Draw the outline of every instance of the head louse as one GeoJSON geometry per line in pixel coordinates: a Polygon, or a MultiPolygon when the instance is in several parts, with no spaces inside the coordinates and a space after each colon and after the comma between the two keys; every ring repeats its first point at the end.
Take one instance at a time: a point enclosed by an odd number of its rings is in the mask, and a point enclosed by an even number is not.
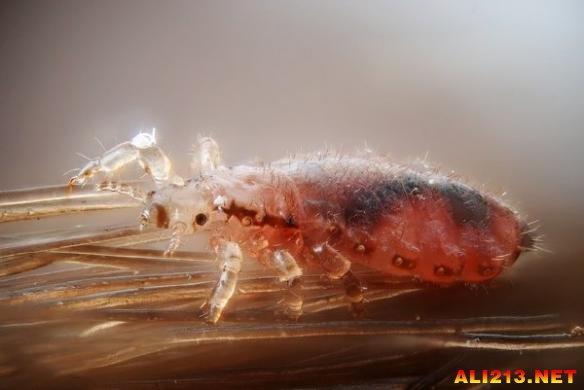
{"type": "MultiPolygon", "coordinates": [[[[284,261],[298,278],[298,269],[314,267],[332,277],[351,281],[346,288],[358,296],[350,269],[354,262],[383,274],[407,277],[441,285],[456,283],[473,284],[489,281],[515,262],[521,252],[540,249],[535,227],[522,221],[518,213],[491,194],[465,183],[452,172],[443,174],[424,159],[422,164],[400,164],[371,152],[345,156],[329,148],[316,154],[298,154],[267,164],[243,165],[229,168],[221,165],[218,144],[209,137],[199,137],[200,149],[193,164],[197,177],[185,181],[174,172],[167,158],[153,138],[149,143],[132,142],[120,144],[106,153],[100,160],[91,161],[91,170],[83,170],[70,182],[83,184],[91,176],[136,160],[155,178],[157,190],[148,195],[147,206],[156,210],[156,226],[173,230],[169,254],[179,246],[181,235],[211,229],[213,246],[223,258],[222,280],[211,296],[211,318],[216,321],[234,291],[243,253],[264,261],[284,261]],[[101,161],[107,161],[110,166],[102,167],[101,161]]],[[[122,192],[121,186],[107,185],[101,189],[122,192]]],[[[280,265],[281,279],[288,281],[287,268],[280,265]]],[[[145,222],[151,213],[144,211],[141,218],[145,222]]]]}

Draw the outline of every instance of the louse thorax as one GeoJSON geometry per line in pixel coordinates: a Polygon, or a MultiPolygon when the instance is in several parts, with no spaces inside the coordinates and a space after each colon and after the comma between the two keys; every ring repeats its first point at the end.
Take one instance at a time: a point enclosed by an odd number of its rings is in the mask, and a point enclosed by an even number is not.
{"type": "Polygon", "coordinates": [[[272,250],[285,249],[294,254],[299,254],[302,246],[302,236],[299,230],[299,222],[302,218],[303,212],[299,202],[298,195],[295,183],[281,171],[269,168],[253,166],[238,166],[230,169],[225,168],[216,170],[212,175],[207,176],[204,180],[212,190],[215,208],[223,215],[224,225],[215,225],[213,229],[216,236],[234,241],[241,245],[248,255],[260,259],[272,250]]]}

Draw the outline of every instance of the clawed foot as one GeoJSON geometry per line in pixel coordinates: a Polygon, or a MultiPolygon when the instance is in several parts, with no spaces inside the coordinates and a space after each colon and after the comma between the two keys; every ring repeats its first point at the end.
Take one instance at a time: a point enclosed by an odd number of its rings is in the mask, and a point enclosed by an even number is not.
{"type": "Polygon", "coordinates": [[[358,302],[351,302],[350,305],[350,309],[352,316],[356,319],[362,319],[366,317],[365,302],[362,300],[358,302]]]}
{"type": "Polygon", "coordinates": [[[302,306],[302,301],[299,305],[295,304],[291,305],[286,299],[283,299],[278,302],[278,306],[274,311],[274,315],[277,320],[284,321],[298,321],[300,317],[301,317],[303,313],[302,306]]]}
{"type": "Polygon", "coordinates": [[[296,321],[302,316],[303,312],[302,278],[297,277],[287,282],[287,289],[285,298],[278,302],[279,308],[276,312],[279,316],[296,321]]]}
{"type": "Polygon", "coordinates": [[[78,186],[83,186],[94,176],[101,171],[101,163],[97,160],[92,160],[87,163],[79,172],[79,173],[71,178],[68,183],[69,187],[78,186]]]}
{"type": "Polygon", "coordinates": [[[365,309],[364,288],[359,280],[355,277],[353,273],[349,272],[342,278],[343,283],[345,287],[345,293],[346,299],[349,303],[352,314],[355,318],[363,318],[365,315],[365,309]]]}
{"type": "Polygon", "coordinates": [[[199,318],[203,319],[206,323],[214,325],[218,322],[221,317],[222,313],[222,309],[216,306],[210,305],[208,301],[206,301],[200,306],[201,312],[199,318]]]}

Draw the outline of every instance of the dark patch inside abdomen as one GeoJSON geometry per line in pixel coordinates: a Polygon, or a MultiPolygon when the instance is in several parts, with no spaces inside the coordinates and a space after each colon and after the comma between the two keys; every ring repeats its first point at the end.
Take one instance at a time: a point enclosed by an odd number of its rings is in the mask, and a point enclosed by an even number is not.
{"type": "Polygon", "coordinates": [[[424,178],[416,175],[408,175],[380,181],[371,185],[356,189],[345,198],[343,216],[347,225],[355,227],[367,227],[374,226],[384,214],[391,214],[406,200],[424,199],[429,200],[428,195],[434,193],[446,200],[455,223],[460,224],[467,224],[478,227],[483,227],[488,224],[489,214],[489,205],[485,197],[474,189],[461,183],[446,181],[441,181],[431,184],[424,178]]]}
{"type": "Polygon", "coordinates": [[[372,226],[376,224],[384,213],[391,213],[405,199],[422,193],[427,190],[428,186],[424,180],[413,175],[381,181],[367,187],[357,189],[347,197],[344,207],[344,218],[346,223],[350,226],[363,227],[372,226]]]}
{"type": "Polygon", "coordinates": [[[354,226],[367,226],[375,223],[379,218],[382,212],[382,202],[374,192],[366,188],[359,188],[349,198],[344,208],[344,218],[347,225],[354,226]]]}
{"type": "Polygon", "coordinates": [[[463,184],[454,182],[441,182],[434,187],[448,203],[455,223],[460,224],[469,224],[478,227],[487,226],[489,215],[489,206],[487,200],[477,191],[463,184]]]}

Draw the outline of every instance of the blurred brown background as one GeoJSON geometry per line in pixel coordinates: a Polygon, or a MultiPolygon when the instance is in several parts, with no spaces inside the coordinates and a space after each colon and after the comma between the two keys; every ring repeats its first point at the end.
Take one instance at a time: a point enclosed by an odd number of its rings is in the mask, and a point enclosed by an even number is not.
{"type": "Polygon", "coordinates": [[[430,160],[496,192],[507,191],[510,202],[542,224],[546,246],[555,253],[521,261],[514,271],[540,287],[543,282],[563,290],[568,298],[577,289],[584,272],[582,233],[584,229],[584,180],[582,147],[584,143],[584,3],[577,1],[266,1],[2,1],[0,10],[0,190],[64,183],[62,172],[85,163],[74,152],[95,156],[102,152],[94,137],[109,147],[130,138],[141,128],[158,128],[160,142],[184,174],[188,173],[189,150],[198,133],[211,134],[221,143],[227,163],[241,163],[256,157],[269,161],[295,151],[309,151],[330,145],[350,151],[367,143],[378,151],[402,159],[424,156],[428,151],[430,160]]]}

